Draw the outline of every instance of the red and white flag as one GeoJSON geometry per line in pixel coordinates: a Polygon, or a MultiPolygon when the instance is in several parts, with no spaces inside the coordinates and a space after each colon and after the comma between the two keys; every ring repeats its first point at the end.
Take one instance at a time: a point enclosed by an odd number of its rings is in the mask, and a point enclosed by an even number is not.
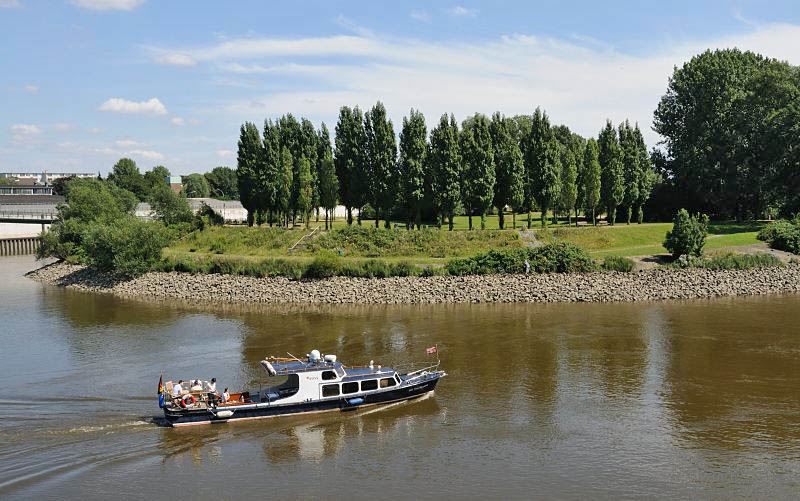
{"type": "Polygon", "coordinates": [[[426,354],[428,354],[429,355],[438,353],[438,349],[437,346],[434,346],[426,348],[426,354]]]}

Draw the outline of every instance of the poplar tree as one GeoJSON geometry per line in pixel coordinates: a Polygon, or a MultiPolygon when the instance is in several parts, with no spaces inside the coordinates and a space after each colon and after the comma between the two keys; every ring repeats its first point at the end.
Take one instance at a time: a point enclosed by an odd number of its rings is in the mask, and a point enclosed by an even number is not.
{"type": "Polygon", "coordinates": [[[474,116],[464,122],[462,133],[459,139],[462,158],[463,172],[463,201],[469,217],[469,229],[472,229],[472,215],[479,215],[481,219],[481,229],[485,229],[485,216],[494,199],[495,169],[492,142],[488,118],[484,115],[476,113],[474,116]]]}
{"type": "Polygon", "coordinates": [[[314,180],[312,174],[311,165],[308,159],[303,155],[297,163],[298,165],[298,172],[299,178],[298,183],[299,189],[297,201],[297,210],[301,212],[304,218],[306,229],[309,229],[309,222],[312,207],[314,191],[314,180]]]}
{"type": "Polygon", "coordinates": [[[277,213],[283,217],[284,226],[288,226],[291,209],[291,192],[293,184],[293,179],[294,163],[291,153],[287,147],[281,147],[281,162],[278,182],[276,184],[275,209],[277,213]]]}
{"type": "Polygon", "coordinates": [[[335,150],[335,155],[334,159],[337,177],[339,181],[339,199],[346,209],[348,226],[352,224],[353,220],[352,209],[361,207],[365,204],[366,185],[367,181],[364,166],[364,148],[365,139],[361,113],[358,107],[352,109],[345,106],[341,108],[336,127],[335,150]]]}
{"type": "MultiPolygon", "coordinates": [[[[323,122],[317,135],[317,161],[314,167],[315,173],[315,192],[317,196],[315,208],[316,210],[316,220],[319,221],[319,207],[327,209],[322,200],[322,183],[321,178],[323,167],[323,163],[326,157],[332,158],[332,154],[330,137],[328,129],[325,123],[323,122]]],[[[335,199],[334,206],[335,208],[335,199]]]]}
{"type": "Polygon", "coordinates": [[[583,163],[583,175],[584,207],[587,213],[591,212],[592,224],[596,226],[596,210],[601,200],[601,167],[599,161],[599,149],[596,139],[590,138],[587,142],[584,152],[583,163]]]}
{"type": "Polygon", "coordinates": [[[319,139],[318,134],[312,122],[306,118],[301,118],[301,157],[305,157],[309,163],[312,181],[311,210],[316,209],[319,205],[319,194],[316,180],[317,176],[319,139]]]}
{"type": "Polygon", "coordinates": [[[619,134],[620,150],[622,155],[623,171],[623,175],[625,190],[623,201],[626,211],[626,223],[630,226],[631,219],[639,200],[639,189],[641,181],[642,172],[639,165],[640,159],[639,153],[634,132],[627,120],[619,125],[619,134]]]}
{"type": "Polygon", "coordinates": [[[624,201],[625,190],[622,157],[616,131],[609,119],[606,126],[600,133],[598,141],[599,153],[599,160],[601,168],[601,200],[606,210],[609,225],[614,225],[616,221],[616,208],[624,201]]]}
{"type": "Polygon", "coordinates": [[[638,197],[636,201],[636,217],[638,225],[642,223],[644,216],[643,207],[649,199],[655,185],[659,180],[659,176],[655,171],[642,134],[637,124],[633,132],[637,152],[639,159],[640,173],[638,191],[638,197]]]}
{"type": "Polygon", "coordinates": [[[427,156],[430,167],[433,173],[433,189],[434,205],[442,220],[447,218],[449,230],[453,231],[453,217],[461,198],[460,185],[461,165],[458,140],[459,130],[453,114],[448,118],[447,114],[443,114],[440,119],[439,125],[431,131],[429,155],[427,156]]]}
{"type": "Polygon", "coordinates": [[[512,211],[524,204],[524,164],[522,154],[517,139],[514,135],[512,119],[504,117],[497,111],[492,117],[490,128],[495,164],[495,181],[493,205],[498,209],[499,223],[500,230],[505,228],[504,214],[505,206],[511,206],[512,211]]]}
{"type": "Polygon", "coordinates": [[[263,145],[264,155],[263,168],[259,178],[260,189],[263,203],[260,206],[260,210],[265,210],[269,213],[267,219],[271,225],[273,222],[273,214],[276,210],[276,194],[279,188],[281,164],[281,149],[278,131],[274,123],[270,120],[265,120],[263,138],[263,145]]]}
{"type": "Polygon", "coordinates": [[[561,189],[559,206],[567,211],[568,223],[571,226],[572,210],[576,207],[577,195],[577,181],[578,171],[576,159],[572,149],[568,147],[562,147],[560,160],[561,164],[561,171],[560,175],[561,189]]]}
{"type": "Polygon", "coordinates": [[[402,202],[408,215],[407,228],[411,229],[415,225],[419,230],[421,222],[421,213],[425,195],[425,175],[424,166],[427,149],[426,137],[427,133],[424,116],[421,112],[412,109],[408,117],[404,117],[402,130],[400,135],[399,168],[400,183],[402,187],[402,202]]]}
{"type": "Polygon", "coordinates": [[[339,188],[339,184],[331,152],[330,147],[322,153],[318,178],[320,198],[320,203],[325,211],[325,230],[329,229],[333,224],[329,225],[329,221],[336,208],[337,202],[337,196],[339,188]]]}
{"type": "Polygon", "coordinates": [[[383,215],[386,229],[390,227],[390,213],[396,198],[398,180],[396,170],[397,147],[392,122],[388,119],[386,110],[382,102],[377,102],[370,111],[365,114],[364,123],[369,170],[370,201],[376,212],[375,226],[379,227],[379,219],[383,215]]]}
{"type": "Polygon", "coordinates": [[[547,114],[537,107],[532,120],[532,125],[528,141],[528,149],[526,159],[526,167],[535,200],[541,212],[541,225],[545,226],[547,211],[560,199],[560,172],[561,168],[557,141],[554,139],[547,114]]]}
{"type": "Polygon", "coordinates": [[[237,165],[237,179],[241,203],[248,212],[247,217],[248,226],[252,226],[255,218],[255,214],[258,208],[258,185],[257,172],[262,161],[263,152],[260,135],[257,126],[251,122],[247,122],[240,127],[240,137],[238,142],[237,165]]]}
{"type": "Polygon", "coordinates": [[[303,145],[303,133],[301,125],[293,115],[290,113],[279,118],[277,122],[277,128],[280,139],[281,147],[288,149],[294,162],[292,173],[292,182],[290,195],[289,208],[293,225],[297,212],[297,199],[299,195],[299,175],[298,171],[299,167],[298,161],[304,152],[303,145]]]}

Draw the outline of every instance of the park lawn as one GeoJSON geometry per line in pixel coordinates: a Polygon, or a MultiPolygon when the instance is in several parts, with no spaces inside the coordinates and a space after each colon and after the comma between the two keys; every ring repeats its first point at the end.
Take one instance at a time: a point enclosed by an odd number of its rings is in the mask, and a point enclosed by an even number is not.
{"type": "MultiPolygon", "coordinates": [[[[672,229],[672,223],[648,223],[631,225],[621,224],[611,226],[603,225],[595,227],[557,227],[537,230],[537,238],[546,243],[557,240],[568,241],[584,248],[594,257],[603,257],[611,255],[630,256],[654,255],[668,253],[662,244],[667,232],[672,229]]],[[[760,242],[756,239],[758,224],[715,223],[709,226],[709,234],[706,241],[706,249],[713,249],[725,247],[749,245],[760,242]]]]}

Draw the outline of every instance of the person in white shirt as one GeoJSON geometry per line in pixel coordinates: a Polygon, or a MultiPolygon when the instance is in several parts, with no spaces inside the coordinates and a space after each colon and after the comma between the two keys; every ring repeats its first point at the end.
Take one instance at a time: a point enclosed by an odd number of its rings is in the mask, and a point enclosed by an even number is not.
{"type": "Polygon", "coordinates": [[[175,397],[179,397],[181,394],[183,390],[182,386],[183,380],[179,380],[173,387],[172,392],[172,396],[175,397]]]}
{"type": "Polygon", "coordinates": [[[228,388],[225,388],[223,393],[222,396],[222,401],[224,402],[228,402],[230,399],[230,395],[228,391],[228,388]]]}
{"type": "Polygon", "coordinates": [[[209,393],[216,393],[216,378],[212,378],[210,382],[205,383],[206,387],[206,391],[209,393]]]}

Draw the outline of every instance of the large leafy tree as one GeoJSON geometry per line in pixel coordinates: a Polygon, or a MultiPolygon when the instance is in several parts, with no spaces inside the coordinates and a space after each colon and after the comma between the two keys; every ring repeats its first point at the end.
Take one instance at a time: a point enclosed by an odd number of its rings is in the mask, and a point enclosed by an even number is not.
{"type": "Polygon", "coordinates": [[[472,215],[478,215],[481,219],[481,228],[485,229],[485,216],[492,204],[494,198],[495,170],[493,147],[488,117],[481,114],[476,114],[464,122],[462,132],[459,140],[463,167],[462,188],[464,205],[469,217],[469,228],[472,229],[472,215]]]}
{"type": "Polygon", "coordinates": [[[289,204],[289,208],[292,222],[294,222],[297,212],[297,202],[299,194],[299,160],[305,154],[304,141],[304,135],[301,123],[295,118],[293,114],[289,113],[279,118],[276,124],[281,147],[288,150],[293,160],[291,194],[289,204]]]}
{"type": "Polygon", "coordinates": [[[257,173],[259,200],[258,206],[260,211],[266,211],[268,221],[272,225],[275,214],[281,212],[277,206],[277,194],[279,190],[291,193],[291,184],[284,186],[278,185],[283,182],[287,182],[286,178],[281,175],[282,169],[282,151],[280,134],[276,123],[271,120],[265,120],[263,136],[263,156],[257,173]]]}
{"type": "Polygon", "coordinates": [[[148,186],[135,161],[129,158],[122,158],[116,162],[108,176],[108,180],[112,182],[119,187],[135,194],[139,200],[144,200],[148,193],[148,186]]]}
{"type": "Polygon", "coordinates": [[[599,161],[599,149],[596,139],[590,138],[587,142],[584,153],[582,175],[583,195],[584,193],[583,203],[587,217],[591,212],[592,224],[596,225],[596,210],[601,201],[601,167],[599,161]]]}
{"type": "Polygon", "coordinates": [[[247,122],[241,126],[238,144],[237,163],[237,180],[241,203],[248,212],[247,219],[248,225],[252,227],[258,208],[258,180],[257,175],[260,168],[260,164],[263,160],[263,149],[258,129],[253,123],[247,122]]]}
{"type": "Polygon", "coordinates": [[[512,207],[515,213],[520,212],[526,213],[527,217],[527,227],[531,228],[531,212],[534,208],[536,203],[534,195],[534,188],[533,177],[530,171],[530,165],[527,160],[531,146],[530,142],[532,125],[532,116],[526,115],[518,115],[513,118],[511,123],[514,127],[514,135],[519,145],[523,160],[523,199],[522,204],[512,207]]]}
{"type": "Polygon", "coordinates": [[[598,141],[599,153],[599,160],[601,168],[601,203],[606,209],[608,224],[615,225],[617,207],[624,201],[625,190],[623,164],[622,154],[618,140],[617,133],[610,120],[608,120],[604,129],[600,132],[598,141]]]}
{"type": "Polygon", "coordinates": [[[319,194],[317,184],[317,175],[319,148],[319,136],[312,122],[305,118],[301,118],[301,132],[302,154],[309,162],[312,181],[312,185],[311,206],[312,210],[319,207],[319,194]]]}
{"type": "Polygon", "coordinates": [[[562,146],[560,158],[561,168],[560,178],[561,190],[558,206],[567,212],[568,224],[571,224],[572,211],[576,207],[577,197],[577,188],[578,166],[573,150],[566,146],[562,146]]]}
{"type": "Polygon", "coordinates": [[[165,167],[160,165],[154,167],[149,171],[145,172],[144,176],[144,180],[148,193],[152,193],[152,191],[158,187],[168,185],[168,179],[171,175],[169,170],[165,167]]]}
{"type": "Polygon", "coordinates": [[[449,230],[453,230],[453,219],[457,207],[461,200],[460,180],[461,174],[461,161],[459,149],[459,133],[457,124],[453,115],[448,118],[447,114],[442,114],[439,123],[431,132],[429,153],[427,157],[428,163],[433,174],[433,191],[435,208],[442,220],[447,219],[449,230]]]}
{"type": "Polygon", "coordinates": [[[318,182],[320,198],[320,203],[325,211],[325,228],[329,230],[329,220],[334,213],[337,203],[337,199],[339,188],[339,184],[331,151],[330,146],[323,153],[321,157],[321,164],[318,173],[318,182]]]}
{"type": "Polygon", "coordinates": [[[560,184],[560,174],[561,168],[559,154],[559,144],[553,135],[547,115],[538,107],[533,116],[531,129],[527,143],[526,172],[530,179],[533,195],[541,212],[541,225],[545,226],[547,211],[559,200],[561,191],[560,184]]]}
{"type": "Polygon", "coordinates": [[[398,179],[396,168],[397,147],[392,122],[388,118],[386,110],[382,102],[377,102],[364,118],[364,126],[366,137],[366,147],[369,169],[370,201],[376,212],[375,224],[378,228],[380,216],[384,217],[386,229],[390,227],[389,214],[395,202],[398,189],[398,179]]]}
{"type": "Polygon", "coordinates": [[[512,119],[504,117],[498,112],[492,116],[490,127],[495,164],[495,181],[493,205],[498,209],[499,225],[502,230],[505,226],[504,211],[506,206],[510,206],[514,210],[524,204],[524,164],[522,154],[515,132],[515,125],[512,119]]]}
{"type": "Polygon", "coordinates": [[[715,215],[742,218],[763,216],[768,206],[782,201],[786,188],[780,166],[781,153],[793,146],[776,140],[776,130],[769,126],[772,121],[798,99],[800,83],[797,69],[783,62],[735,49],[705,51],[675,70],[655,112],[654,130],[663,136],[666,153],[666,178],[676,194],[681,194],[689,209],[707,211],[715,215]]]}
{"type": "Polygon", "coordinates": [[[194,173],[183,177],[182,181],[183,183],[183,193],[189,198],[208,198],[210,194],[210,191],[208,183],[205,177],[201,174],[194,173]]]}
{"type": "Polygon", "coordinates": [[[212,197],[217,197],[224,200],[233,200],[238,199],[238,183],[235,170],[226,166],[218,166],[211,171],[205,174],[205,176],[210,188],[212,197]]]}
{"type": "Polygon", "coordinates": [[[400,136],[399,159],[399,169],[400,183],[402,187],[402,202],[408,215],[407,227],[411,229],[415,224],[419,230],[421,222],[421,215],[425,194],[425,156],[427,152],[427,146],[426,139],[427,133],[424,116],[421,112],[412,109],[408,117],[404,117],[402,130],[400,136]]]}

